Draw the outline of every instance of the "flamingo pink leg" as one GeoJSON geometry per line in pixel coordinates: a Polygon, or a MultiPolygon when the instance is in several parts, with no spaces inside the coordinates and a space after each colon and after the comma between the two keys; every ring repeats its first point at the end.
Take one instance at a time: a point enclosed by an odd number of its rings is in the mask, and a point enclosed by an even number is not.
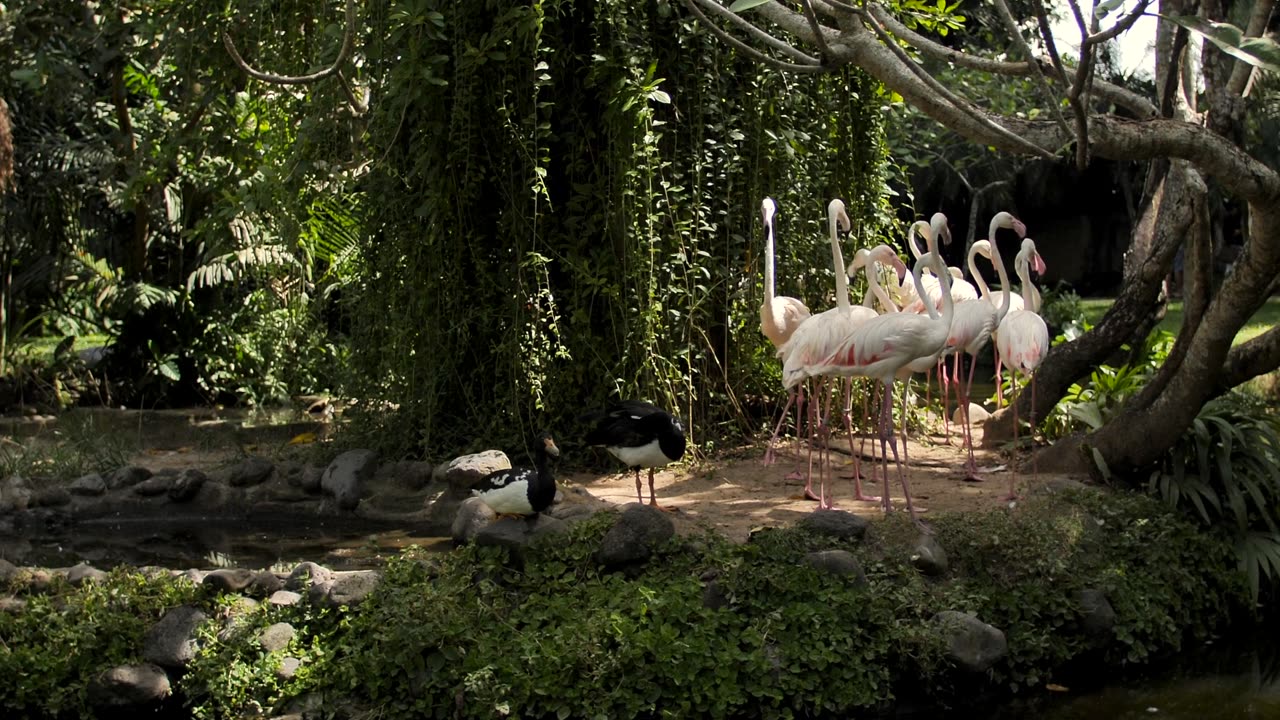
{"type": "Polygon", "coordinates": [[[804,384],[800,383],[795,389],[796,410],[795,414],[796,422],[795,445],[795,464],[793,470],[785,476],[784,480],[792,481],[801,479],[806,476],[800,471],[800,458],[803,439],[803,421],[806,416],[804,410],[806,402],[805,397],[804,384]]]}
{"type": "Polygon", "coordinates": [[[977,362],[976,357],[972,360],[964,389],[962,401],[964,424],[964,428],[966,435],[966,444],[968,451],[968,458],[964,481],[979,482],[983,480],[977,473],[976,462],[974,456],[970,414],[970,390],[977,362]]]}
{"type": "Polygon", "coordinates": [[[950,384],[947,372],[944,358],[939,357],[937,364],[940,383],[940,389],[943,400],[944,437],[947,443],[950,444],[949,419],[949,393],[950,384]]]}
{"type": "MultiPolygon", "coordinates": [[[[866,502],[878,502],[882,498],[875,496],[864,495],[862,481],[863,477],[860,470],[861,453],[865,445],[865,435],[863,435],[860,448],[855,451],[853,441],[852,430],[850,426],[849,431],[849,438],[850,452],[854,460],[854,472],[853,477],[855,490],[854,495],[855,500],[866,502]]],[[[863,404],[862,417],[867,417],[867,397],[870,392],[863,392],[863,404]]]]}
{"type": "Polygon", "coordinates": [[[774,445],[783,425],[786,421],[790,409],[796,398],[796,392],[794,388],[787,392],[787,400],[777,423],[768,442],[762,462],[762,464],[769,465],[775,463],[774,445]]]}
{"type": "MultiPolygon", "coordinates": [[[[1017,410],[1017,395],[1015,391],[1011,399],[1011,403],[1014,413],[1014,459],[1010,464],[1010,483],[1009,494],[1001,499],[1005,502],[1012,501],[1019,499],[1016,493],[1016,461],[1019,450],[1018,438],[1019,428],[1019,422],[1017,410]]],[[[1016,382],[1014,382],[1014,390],[1016,390],[1016,382]]]]}

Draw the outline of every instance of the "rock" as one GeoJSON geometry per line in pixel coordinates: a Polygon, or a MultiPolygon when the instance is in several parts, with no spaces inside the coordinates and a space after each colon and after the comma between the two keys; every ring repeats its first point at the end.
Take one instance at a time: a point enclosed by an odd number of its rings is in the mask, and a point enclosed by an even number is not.
{"type": "Polygon", "coordinates": [[[1114,627],[1116,620],[1116,612],[1103,592],[1097,589],[1087,588],[1081,590],[1077,593],[1076,600],[1080,607],[1082,628],[1091,636],[1097,638],[1108,637],[1114,627]]]}
{"type": "Polygon", "coordinates": [[[223,593],[238,593],[246,589],[255,578],[255,573],[246,569],[232,568],[230,569],[221,569],[210,572],[203,578],[203,584],[223,593]]]}
{"type": "Polygon", "coordinates": [[[714,579],[704,585],[702,600],[703,606],[708,609],[715,610],[723,608],[729,605],[729,599],[718,579],[714,579]]]}
{"type": "Polygon", "coordinates": [[[139,466],[130,465],[119,468],[112,473],[107,480],[107,488],[113,490],[131,487],[151,477],[153,473],[149,469],[139,466]]]}
{"type": "MultiPolygon", "coordinates": [[[[969,418],[971,426],[980,425],[990,418],[991,413],[982,406],[971,402],[969,405],[969,418]]],[[[964,418],[962,410],[958,405],[952,415],[952,423],[962,426],[964,418]]]]}
{"type": "Polygon", "coordinates": [[[16,614],[25,610],[27,605],[26,601],[22,599],[10,596],[0,596],[0,613],[16,614]]]}
{"type": "Polygon", "coordinates": [[[314,604],[323,604],[335,608],[343,606],[357,606],[376,588],[381,576],[374,570],[364,570],[335,573],[333,579],[326,582],[312,585],[309,591],[309,599],[314,604]]]}
{"type": "Polygon", "coordinates": [[[672,537],[675,531],[673,522],[664,512],[640,503],[631,503],[626,505],[602,540],[596,559],[607,568],[616,568],[630,563],[647,561],[659,545],[672,537]]]}
{"type": "Polygon", "coordinates": [[[431,463],[419,461],[399,461],[395,462],[384,463],[379,466],[375,475],[376,479],[381,482],[386,482],[410,491],[416,491],[425,488],[431,481],[434,468],[431,463]]]}
{"type": "Polygon", "coordinates": [[[301,562],[294,568],[285,584],[286,589],[297,591],[307,590],[312,586],[330,581],[333,577],[333,572],[326,568],[313,562],[301,562]]]}
{"type": "Polygon", "coordinates": [[[805,557],[805,563],[818,570],[843,577],[852,577],[857,585],[862,585],[866,583],[865,573],[860,563],[853,554],[845,550],[836,549],[808,553],[805,557]]]}
{"type": "Polygon", "coordinates": [[[798,526],[810,532],[828,535],[842,540],[855,541],[862,541],[870,522],[862,517],[845,511],[820,509],[812,512],[798,521],[798,526]]]}
{"type": "Polygon", "coordinates": [[[471,542],[480,531],[494,523],[497,514],[478,497],[471,497],[461,503],[451,527],[451,537],[456,544],[461,545],[471,542]]]}
{"type": "Polygon", "coordinates": [[[469,499],[471,495],[464,496],[451,488],[447,488],[437,496],[426,501],[427,515],[425,533],[438,536],[445,535],[452,535],[452,527],[462,503],[469,499]]]}
{"type": "Polygon", "coordinates": [[[191,503],[208,512],[215,512],[224,511],[241,505],[243,501],[243,491],[221,482],[211,480],[201,483],[192,500],[191,503]]]}
{"type": "Polygon", "coordinates": [[[33,494],[23,477],[14,474],[0,484],[0,513],[15,511],[25,511],[30,505],[33,494]]]}
{"type": "Polygon", "coordinates": [[[295,628],[290,623],[278,622],[263,629],[259,637],[260,645],[268,652],[275,652],[287,647],[296,634],[295,628]]]}
{"type": "Polygon", "coordinates": [[[144,497],[153,497],[168,493],[175,479],[171,476],[161,476],[157,475],[138,483],[133,486],[133,492],[138,495],[144,497]]]}
{"type": "Polygon", "coordinates": [[[287,590],[278,590],[271,595],[268,599],[268,603],[277,606],[292,606],[297,604],[301,601],[302,597],[299,593],[287,590]]]}
{"type": "Polygon", "coordinates": [[[195,585],[200,585],[208,574],[208,571],[197,569],[190,569],[175,573],[195,585]]]}
{"type": "Polygon", "coordinates": [[[311,466],[304,468],[298,480],[298,487],[308,493],[315,494],[321,492],[321,482],[323,470],[317,467],[311,466]]]}
{"type": "Polygon", "coordinates": [[[362,487],[377,469],[378,456],[376,452],[371,450],[351,450],[340,455],[331,462],[324,472],[321,479],[321,488],[323,492],[334,497],[339,507],[344,510],[352,510],[359,504],[362,487]]]}
{"type": "Polygon", "coordinates": [[[47,593],[52,589],[55,578],[54,574],[42,568],[31,568],[20,572],[18,577],[25,582],[28,592],[34,594],[43,594],[47,593]]]}
{"type": "Polygon", "coordinates": [[[74,586],[79,586],[88,582],[99,582],[107,577],[107,573],[99,569],[93,567],[87,563],[79,563],[68,570],[67,575],[67,579],[70,584],[74,586]]]}
{"type": "Polygon", "coordinates": [[[254,456],[247,458],[232,470],[227,478],[227,484],[233,487],[248,487],[255,486],[265,481],[275,470],[274,464],[266,458],[254,456]]]}
{"type": "Polygon", "coordinates": [[[71,495],[67,489],[59,487],[48,487],[35,491],[30,498],[30,507],[60,507],[69,504],[72,499],[71,495]]]}
{"type": "Polygon", "coordinates": [[[484,452],[457,457],[436,471],[440,474],[442,480],[463,497],[468,497],[478,481],[491,472],[510,468],[511,464],[504,452],[497,450],[488,450],[484,452]]]}
{"type": "Polygon", "coordinates": [[[145,634],[143,645],[143,658],[164,668],[182,669],[194,658],[197,648],[195,638],[196,630],[208,618],[203,612],[193,606],[183,605],[171,609],[154,625],[145,634]]]}
{"type": "Polygon", "coordinates": [[[68,488],[69,492],[73,495],[86,496],[101,496],[107,491],[107,484],[104,478],[99,473],[93,473],[82,476],[73,481],[68,488]]]}
{"type": "Polygon", "coordinates": [[[193,499],[208,480],[208,476],[200,470],[195,468],[189,468],[181,472],[173,481],[168,490],[169,499],[174,502],[186,502],[193,499]]]}
{"type": "Polygon", "coordinates": [[[947,640],[948,644],[947,657],[959,667],[969,672],[980,673],[987,671],[997,662],[1005,657],[1008,650],[1006,638],[1003,632],[971,615],[956,611],[943,611],[934,615],[933,621],[947,640]]]}
{"type": "Polygon", "coordinates": [[[18,573],[19,568],[4,558],[0,558],[0,583],[7,583],[18,573]]]}
{"type": "MultiPolygon", "coordinates": [[[[275,672],[278,679],[283,680],[288,680],[293,678],[302,664],[299,659],[291,656],[285,656],[280,659],[280,663],[275,672]]],[[[298,715],[299,720],[303,717],[298,715]]]]}
{"type": "Polygon", "coordinates": [[[284,581],[274,573],[268,570],[256,572],[244,590],[249,596],[265,598],[280,590],[284,587],[284,581]]]}
{"type": "Polygon", "coordinates": [[[474,536],[474,542],[479,546],[495,546],[508,548],[514,558],[522,557],[526,548],[534,543],[541,536],[566,530],[567,526],[560,520],[541,514],[537,514],[527,519],[518,519],[504,518],[480,529],[474,536]]]}
{"type": "Polygon", "coordinates": [[[936,577],[946,574],[949,568],[948,558],[943,548],[932,535],[921,534],[917,540],[911,551],[910,560],[913,566],[924,575],[936,577]]]}
{"type": "Polygon", "coordinates": [[[171,686],[168,677],[163,669],[153,664],[117,666],[102,673],[91,680],[87,690],[89,704],[97,708],[118,708],[143,706],[158,702],[171,694],[171,686]]]}

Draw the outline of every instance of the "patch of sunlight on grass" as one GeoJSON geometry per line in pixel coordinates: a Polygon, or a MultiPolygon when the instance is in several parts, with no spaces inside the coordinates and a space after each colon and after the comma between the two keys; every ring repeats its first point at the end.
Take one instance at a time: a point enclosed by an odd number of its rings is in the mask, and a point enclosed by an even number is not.
{"type": "MultiPolygon", "coordinates": [[[[1268,300],[1241,329],[1235,339],[1233,345],[1241,344],[1260,335],[1280,322],[1280,298],[1273,297],[1268,300]]],[[[1096,325],[1115,300],[1112,298],[1088,298],[1081,301],[1086,320],[1092,325],[1096,325]]],[[[1157,328],[1176,334],[1181,327],[1183,319],[1183,306],[1181,300],[1174,300],[1169,303],[1166,315],[1157,328]]]]}
{"type": "MultiPolygon", "coordinates": [[[[52,361],[54,349],[64,338],[60,336],[48,336],[50,337],[23,338],[15,342],[15,354],[32,360],[46,363],[52,361]]],[[[105,334],[91,334],[76,337],[74,350],[78,352],[93,347],[103,345],[108,341],[109,336],[105,334]]]]}

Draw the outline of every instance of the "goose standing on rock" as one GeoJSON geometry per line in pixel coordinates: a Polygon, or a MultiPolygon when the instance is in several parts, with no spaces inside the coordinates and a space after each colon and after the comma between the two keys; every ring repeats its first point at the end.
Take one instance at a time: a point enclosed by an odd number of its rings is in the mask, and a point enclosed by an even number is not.
{"type": "Polygon", "coordinates": [[[539,436],[534,448],[535,468],[520,467],[494,471],[482,478],[472,490],[472,495],[479,498],[500,516],[525,516],[539,513],[549,507],[555,498],[556,486],[553,474],[549,467],[548,457],[559,457],[560,452],[551,435],[544,431],[539,436]]]}
{"type": "Polygon", "coordinates": [[[682,459],[686,447],[686,440],[683,427],[678,419],[654,405],[644,401],[628,399],[612,402],[603,410],[585,414],[578,419],[595,425],[584,439],[587,445],[602,447],[636,473],[637,501],[643,503],[640,468],[648,468],[648,481],[650,492],[650,505],[661,510],[672,510],[657,504],[654,486],[654,469],[682,459]]]}

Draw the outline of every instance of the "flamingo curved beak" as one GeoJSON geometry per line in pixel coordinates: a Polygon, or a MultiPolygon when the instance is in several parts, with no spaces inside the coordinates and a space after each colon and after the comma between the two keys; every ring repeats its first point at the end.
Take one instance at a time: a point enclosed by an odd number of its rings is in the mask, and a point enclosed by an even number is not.
{"type": "Polygon", "coordinates": [[[1038,252],[1034,252],[1031,256],[1031,269],[1039,276],[1045,275],[1046,270],[1046,265],[1042,258],[1038,252]]]}
{"type": "Polygon", "coordinates": [[[1016,218],[1013,218],[1013,228],[1019,238],[1025,238],[1026,234],[1026,227],[1024,223],[1016,218]]]}

